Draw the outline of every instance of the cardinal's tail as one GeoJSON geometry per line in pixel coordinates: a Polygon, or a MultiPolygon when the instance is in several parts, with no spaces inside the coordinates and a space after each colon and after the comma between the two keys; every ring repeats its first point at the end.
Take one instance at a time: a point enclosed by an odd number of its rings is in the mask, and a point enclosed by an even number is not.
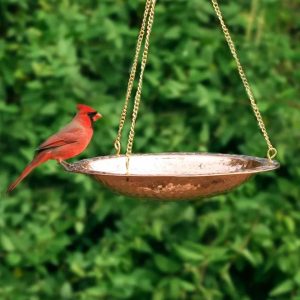
{"type": "Polygon", "coordinates": [[[50,159],[50,154],[46,152],[40,152],[40,153],[36,155],[32,161],[26,167],[18,178],[12,183],[10,185],[7,190],[7,193],[11,192],[32,170],[44,162],[50,159]]]}

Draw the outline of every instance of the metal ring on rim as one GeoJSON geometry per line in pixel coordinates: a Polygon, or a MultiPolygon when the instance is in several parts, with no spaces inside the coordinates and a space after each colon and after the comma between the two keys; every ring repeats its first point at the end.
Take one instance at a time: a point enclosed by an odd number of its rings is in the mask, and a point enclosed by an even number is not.
{"type": "Polygon", "coordinates": [[[273,158],[275,158],[277,154],[277,152],[276,148],[272,147],[273,148],[269,148],[267,154],[267,156],[269,160],[273,160],[273,158]]]}

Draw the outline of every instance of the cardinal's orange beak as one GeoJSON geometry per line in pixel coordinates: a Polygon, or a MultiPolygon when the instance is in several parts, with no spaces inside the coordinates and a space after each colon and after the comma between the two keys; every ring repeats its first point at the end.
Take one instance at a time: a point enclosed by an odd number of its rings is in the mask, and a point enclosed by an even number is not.
{"type": "Polygon", "coordinates": [[[103,117],[102,116],[100,113],[97,113],[93,118],[93,120],[94,122],[103,117]]]}

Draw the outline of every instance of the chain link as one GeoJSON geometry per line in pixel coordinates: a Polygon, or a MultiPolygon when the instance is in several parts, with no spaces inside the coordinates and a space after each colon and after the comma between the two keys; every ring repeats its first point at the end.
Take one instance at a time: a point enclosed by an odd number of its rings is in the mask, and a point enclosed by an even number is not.
{"type": "Polygon", "coordinates": [[[145,31],[146,24],[150,6],[151,2],[151,0],[147,0],[145,6],[145,7],[141,28],[138,37],[137,41],[136,50],[135,54],[134,59],[130,73],[125,101],[122,111],[120,119],[119,127],[117,137],[114,143],[114,146],[116,150],[117,155],[119,156],[121,151],[121,143],[122,131],[125,123],[129,101],[130,100],[137,67],[139,55],[145,31]]]}
{"type": "Polygon", "coordinates": [[[213,7],[220,22],[222,30],[231,52],[234,59],[236,63],[239,74],[242,81],[245,89],[250,101],[253,110],[259,126],[261,130],[268,147],[267,156],[270,161],[277,155],[277,151],[275,147],[273,147],[268,134],[260,112],[255,100],[253,93],[250,86],[247,78],[240,61],[233,41],[230,34],[229,30],[226,25],[223,18],[219,5],[217,0],[211,0],[213,7]]]}

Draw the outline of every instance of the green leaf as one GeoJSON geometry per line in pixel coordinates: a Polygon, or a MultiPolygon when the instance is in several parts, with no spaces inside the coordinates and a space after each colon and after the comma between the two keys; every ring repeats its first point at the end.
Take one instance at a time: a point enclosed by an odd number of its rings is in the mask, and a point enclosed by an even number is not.
{"type": "Polygon", "coordinates": [[[200,249],[195,249],[195,247],[192,247],[188,245],[178,245],[178,244],[173,246],[175,251],[179,257],[180,257],[185,260],[193,262],[200,262],[204,260],[204,256],[201,254],[200,249]]]}
{"type": "Polygon", "coordinates": [[[175,258],[169,258],[166,256],[165,256],[158,254],[159,255],[155,255],[154,258],[155,263],[159,270],[166,273],[173,273],[179,271],[181,266],[180,265],[179,263],[175,261],[175,258]]]}
{"type": "Polygon", "coordinates": [[[84,230],[84,223],[79,221],[75,223],[75,229],[78,234],[81,234],[84,230]]]}
{"type": "Polygon", "coordinates": [[[73,295],[72,287],[70,283],[68,282],[64,282],[62,286],[60,291],[60,295],[62,299],[72,299],[73,295]]]}
{"type": "Polygon", "coordinates": [[[11,239],[7,235],[3,233],[2,235],[1,233],[1,242],[3,249],[10,252],[15,250],[14,244],[12,243],[11,239]]]}
{"type": "Polygon", "coordinates": [[[271,296],[273,297],[282,295],[292,291],[293,290],[295,286],[294,282],[290,279],[286,280],[277,285],[274,289],[271,290],[270,295],[271,296]]]}
{"type": "Polygon", "coordinates": [[[22,259],[21,260],[21,255],[16,253],[9,253],[6,258],[8,262],[11,266],[16,266],[20,263],[22,259]]]}

